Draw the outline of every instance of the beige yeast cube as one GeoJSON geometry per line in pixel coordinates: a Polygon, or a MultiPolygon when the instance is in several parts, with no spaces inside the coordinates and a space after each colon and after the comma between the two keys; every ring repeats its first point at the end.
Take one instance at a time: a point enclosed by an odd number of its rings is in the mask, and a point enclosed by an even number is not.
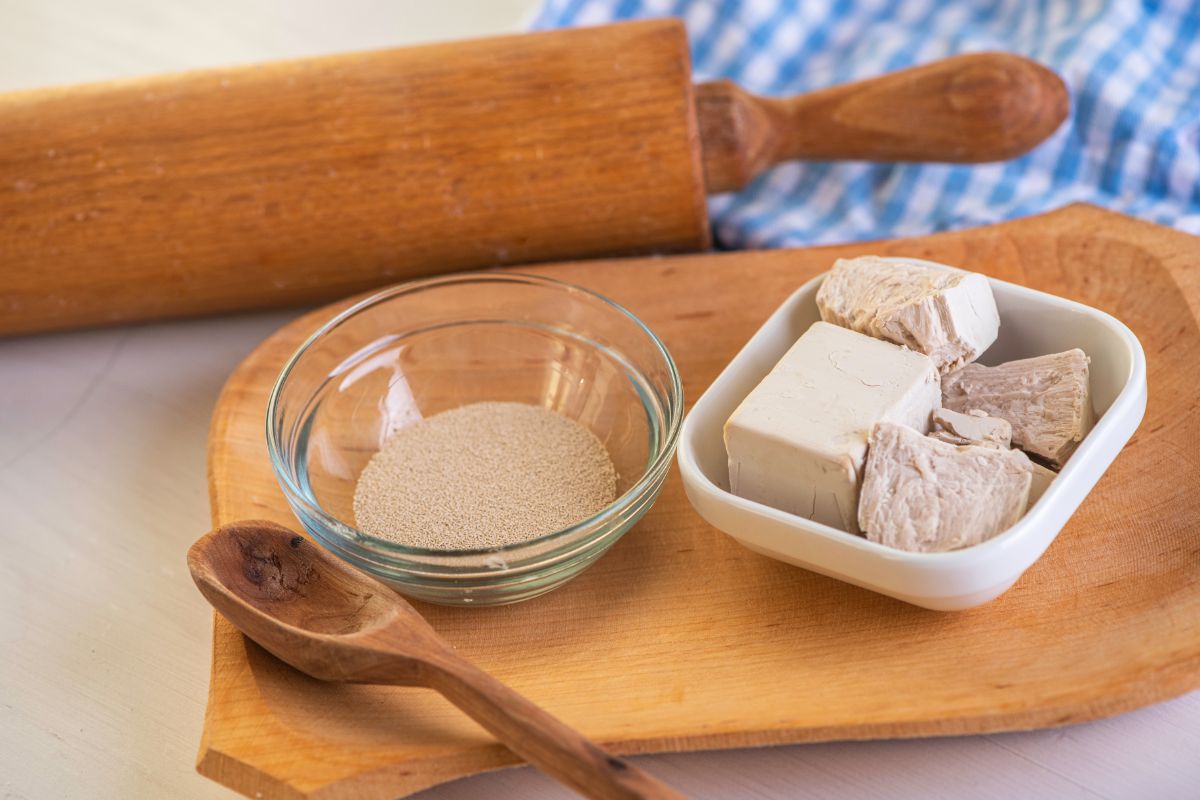
{"type": "Polygon", "coordinates": [[[809,328],[735,411],[724,426],[731,491],[736,495],[857,534],[857,498],[871,429],[879,421],[893,421],[927,432],[931,414],[940,404],[940,377],[932,360],[925,355],[831,324],[819,321],[809,328]]]}

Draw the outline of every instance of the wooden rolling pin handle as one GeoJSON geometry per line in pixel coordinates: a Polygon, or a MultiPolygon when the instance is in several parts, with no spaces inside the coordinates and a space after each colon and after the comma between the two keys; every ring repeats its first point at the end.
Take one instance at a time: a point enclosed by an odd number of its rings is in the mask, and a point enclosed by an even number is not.
{"type": "Polygon", "coordinates": [[[512,750],[531,763],[587,797],[597,800],[683,800],[684,796],[631,764],[600,749],[580,734],[487,673],[447,650],[443,655],[422,665],[427,685],[436,690],[504,742],[512,750]]]}
{"type": "Polygon", "coordinates": [[[762,171],[780,162],[797,159],[820,160],[924,161],[962,163],[1005,160],[1024,153],[1051,135],[1067,116],[1070,96],[1057,74],[1030,59],[1003,53],[983,53],[957,56],[925,65],[788,99],[763,98],[744,91],[728,80],[699,84],[696,99],[707,191],[714,193],[740,190],[762,171]]]}

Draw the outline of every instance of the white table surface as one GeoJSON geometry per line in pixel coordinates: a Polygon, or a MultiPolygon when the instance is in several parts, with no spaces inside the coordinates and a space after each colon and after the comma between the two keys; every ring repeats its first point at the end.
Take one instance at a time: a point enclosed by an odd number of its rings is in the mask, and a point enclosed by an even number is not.
{"type": "MultiPolygon", "coordinates": [[[[0,341],[0,727],[0,798],[216,798],[234,795],[193,772],[207,688],[210,641],[209,609],[189,581],[184,564],[185,547],[208,526],[204,444],[211,409],[226,375],[254,345],[295,314],[290,311],[0,341]]],[[[1200,692],[1117,718],[1053,731],[930,740],[812,745],[641,758],[645,766],[690,795],[709,798],[904,798],[1200,798],[1200,692]]],[[[533,4],[528,0],[347,0],[320,2],[313,0],[0,0],[0,90],[448,38],[515,29],[533,4]]],[[[558,798],[570,794],[528,768],[467,779],[428,791],[421,798],[558,798]]]]}

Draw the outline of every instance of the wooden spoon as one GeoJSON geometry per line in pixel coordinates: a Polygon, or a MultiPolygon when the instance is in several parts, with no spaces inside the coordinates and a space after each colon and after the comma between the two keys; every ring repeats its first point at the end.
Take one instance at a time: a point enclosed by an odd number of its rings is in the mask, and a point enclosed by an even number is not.
{"type": "Polygon", "coordinates": [[[457,654],[402,597],[383,584],[345,564],[294,531],[269,521],[242,521],[209,532],[192,545],[187,555],[190,573],[204,597],[236,627],[275,656],[316,679],[339,682],[423,686],[437,690],[523,758],[585,796],[607,800],[642,798],[679,798],[683,796],[627,762],[612,755],[457,654]]]}

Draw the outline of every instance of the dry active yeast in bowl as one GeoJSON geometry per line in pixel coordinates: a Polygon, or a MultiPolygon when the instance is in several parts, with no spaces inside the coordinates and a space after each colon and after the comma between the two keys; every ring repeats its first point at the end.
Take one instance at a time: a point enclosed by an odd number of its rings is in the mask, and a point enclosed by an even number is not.
{"type": "Polygon", "coordinates": [[[977,606],[1003,593],[1042,554],[1138,426],[1146,404],[1145,362],[1141,346],[1127,327],[1102,311],[1026,288],[916,259],[870,257],[843,261],[799,289],[773,314],[696,403],[684,422],[678,459],[688,497],[704,519],[757,552],[927,608],[949,610],[977,606]]]}
{"type": "Polygon", "coordinates": [[[269,397],[266,437],[273,468],[289,504],[308,533],[329,551],[409,596],[440,604],[483,606],[523,601],[560,587],[600,558],[652,505],[663,486],[680,431],[683,393],[675,364],[659,338],[626,309],[586,289],[546,278],[506,273],[470,273],[403,284],[374,294],[327,321],[286,363],[269,397]]]}

